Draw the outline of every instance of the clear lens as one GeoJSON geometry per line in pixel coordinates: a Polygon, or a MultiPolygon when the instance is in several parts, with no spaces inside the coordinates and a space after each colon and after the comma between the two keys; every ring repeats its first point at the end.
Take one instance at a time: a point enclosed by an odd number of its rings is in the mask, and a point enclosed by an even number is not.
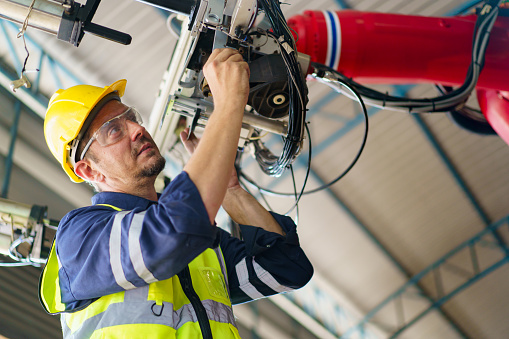
{"type": "Polygon", "coordinates": [[[131,107],[126,110],[126,111],[110,120],[104,123],[93,135],[85,146],[83,150],[79,159],[83,160],[84,157],[90,146],[94,140],[97,140],[101,146],[107,146],[117,142],[121,140],[126,134],[127,129],[126,122],[128,120],[135,123],[141,125],[143,124],[141,116],[135,108],[131,107]]]}
{"type": "Polygon", "coordinates": [[[95,137],[101,146],[107,146],[117,142],[125,136],[127,130],[126,121],[130,121],[142,125],[142,120],[140,114],[133,108],[129,108],[127,111],[112,119],[104,123],[96,133],[95,137]]]}

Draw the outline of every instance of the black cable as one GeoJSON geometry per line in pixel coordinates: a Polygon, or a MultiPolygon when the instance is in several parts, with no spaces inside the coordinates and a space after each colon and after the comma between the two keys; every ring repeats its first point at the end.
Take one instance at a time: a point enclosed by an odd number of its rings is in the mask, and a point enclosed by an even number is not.
{"type": "MultiPolygon", "coordinates": [[[[363,113],[365,120],[365,127],[363,139],[360,147],[355,157],[348,167],[338,176],[334,179],[328,183],[327,183],[309,191],[302,191],[300,196],[318,192],[327,188],[331,186],[340,180],[352,169],[359,159],[366,145],[369,128],[369,118],[366,106],[362,98],[358,92],[347,84],[343,84],[346,88],[350,90],[358,100],[362,108],[363,113]]],[[[242,172],[239,174],[247,181],[260,190],[270,194],[282,196],[292,196],[294,193],[286,193],[278,192],[271,190],[263,188],[256,184],[253,180],[248,177],[242,172]]],[[[308,174],[310,170],[310,163],[311,155],[309,158],[308,174]]],[[[307,175],[305,180],[307,182],[307,175]]]]}
{"type": "MultiPolygon", "coordinates": [[[[358,161],[366,143],[369,125],[367,111],[362,97],[380,101],[384,103],[402,103],[396,107],[408,109],[408,112],[426,109],[431,108],[427,111],[438,112],[450,111],[466,101],[470,95],[471,89],[475,84],[484,63],[485,51],[487,47],[490,32],[498,14],[498,6],[502,0],[488,0],[482,8],[486,9],[488,3],[495,7],[488,11],[483,11],[476,22],[473,39],[471,64],[468,70],[465,82],[456,90],[436,98],[412,99],[390,96],[359,84],[333,69],[324,65],[312,63],[318,73],[330,72],[337,76],[336,82],[343,86],[353,93],[362,107],[365,118],[365,133],[360,149],[352,162],[344,172],[330,182],[310,191],[302,191],[300,196],[304,194],[310,194],[327,188],[334,184],[346,175],[358,161]]],[[[298,73],[288,65],[294,65],[277,37],[282,36],[284,42],[286,35],[291,35],[288,30],[280,26],[276,16],[282,15],[278,9],[270,6],[266,0],[260,0],[263,8],[273,27],[275,34],[269,33],[280,44],[282,57],[288,67],[288,74],[290,78],[298,73]]],[[[290,164],[292,159],[287,156],[294,152],[295,144],[286,140],[281,157],[277,160],[275,172],[284,170],[282,163],[290,164]]],[[[301,119],[300,110],[293,112],[291,108],[288,131],[288,137],[296,136],[301,119]],[[296,117],[291,113],[296,113],[296,117]],[[295,122],[297,126],[291,124],[295,122]]],[[[282,193],[262,188],[255,183],[241,172],[245,179],[260,190],[267,193],[291,197],[292,193],[282,193]]],[[[289,91],[292,99],[299,89],[291,87],[289,91]]],[[[293,84],[295,78],[289,79],[289,84],[293,84]]],[[[274,166],[268,170],[274,175],[274,166]]],[[[266,159],[265,165],[269,163],[271,159],[266,159]]],[[[342,92],[339,88],[335,88],[338,92],[342,92]]],[[[300,94],[300,99],[302,99],[302,91],[300,94]]]]}
{"type": "Polygon", "coordinates": [[[260,0],[261,10],[264,11],[272,26],[272,32],[266,31],[267,36],[271,36],[278,45],[280,50],[280,54],[285,64],[287,72],[289,101],[289,117],[286,137],[284,141],[283,149],[280,156],[276,157],[267,150],[258,153],[256,158],[260,166],[265,173],[271,176],[279,177],[285,170],[295,159],[300,150],[302,139],[304,132],[305,110],[306,112],[304,96],[306,92],[305,84],[296,55],[296,45],[290,30],[285,20],[278,1],[264,0],[260,0]]]}
{"type": "Polygon", "coordinates": [[[459,15],[465,13],[469,11],[475,7],[476,7],[482,3],[483,3],[487,0],[481,0],[477,1],[478,2],[472,4],[466,8],[465,8],[460,12],[455,15],[459,15]]]}
{"type": "MultiPolygon", "coordinates": [[[[295,203],[288,212],[285,213],[285,215],[289,215],[295,208],[296,210],[296,220],[298,220],[299,214],[299,210],[298,201],[300,197],[297,196],[297,191],[295,177],[293,167],[294,166],[290,165],[292,180],[294,191],[294,195],[296,200],[295,203]]],[[[298,224],[298,222],[295,223],[298,224]]]]}
{"type": "MultiPolygon", "coordinates": [[[[476,120],[478,120],[472,117],[474,115],[484,117],[484,116],[481,110],[480,110],[466,105],[456,111],[462,112],[466,115],[476,120]]],[[[435,85],[435,88],[443,95],[451,91],[452,91],[452,87],[445,86],[439,85],[435,85]]],[[[479,119],[479,121],[486,121],[485,117],[483,120],[479,119]]]]}
{"type": "MultiPolygon", "coordinates": [[[[301,191],[294,204],[296,206],[305,192],[304,192],[309,176],[311,168],[312,148],[311,135],[308,127],[306,123],[305,128],[308,135],[308,158],[306,174],[302,186],[301,191]]],[[[282,195],[287,196],[294,195],[294,193],[280,193],[266,189],[262,188],[257,184],[251,178],[247,176],[244,172],[240,171],[240,176],[249,183],[255,187],[259,190],[260,194],[263,194],[263,192],[275,195],[282,195]]],[[[291,210],[286,213],[287,214],[291,212],[291,210]]],[[[271,212],[273,210],[270,208],[271,212]]]]}
{"type": "Polygon", "coordinates": [[[298,196],[297,197],[296,191],[295,176],[294,178],[293,166],[290,167],[291,171],[294,188],[295,196],[296,199],[294,204],[289,211],[284,214],[287,215],[293,211],[296,207],[297,218],[296,218],[298,221],[299,212],[299,208],[298,204],[305,190],[309,176],[311,168],[312,150],[312,146],[311,135],[307,124],[305,124],[305,128],[308,136],[308,158],[306,174],[304,178],[303,184],[300,192],[298,196]]]}
{"type": "Polygon", "coordinates": [[[258,2],[256,2],[255,9],[252,17],[249,23],[247,29],[246,27],[246,32],[243,34],[247,36],[252,28],[257,17],[259,11],[259,7],[258,2]]]}
{"type": "Polygon", "coordinates": [[[327,66],[319,64],[311,63],[317,71],[317,77],[328,81],[323,77],[326,72],[330,72],[340,80],[356,89],[363,98],[383,103],[381,108],[389,108],[405,110],[411,113],[438,112],[447,112],[455,109],[466,101],[475,87],[480,73],[483,67],[485,59],[485,52],[488,45],[490,33],[498,15],[500,0],[488,0],[484,5],[476,22],[473,36],[471,62],[464,83],[457,89],[439,97],[420,99],[411,99],[400,97],[390,96],[359,84],[335,70],[327,66]]]}

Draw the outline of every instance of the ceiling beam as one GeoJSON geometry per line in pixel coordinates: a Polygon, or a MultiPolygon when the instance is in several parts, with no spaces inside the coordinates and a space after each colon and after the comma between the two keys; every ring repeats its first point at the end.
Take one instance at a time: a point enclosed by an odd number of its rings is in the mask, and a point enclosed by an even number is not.
{"type": "MultiPolygon", "coordinates": [[[[337,194],[329,188],[324,189],[333,201],[348,215],[376,246],[393,264],[409,281],[412,278],[413,274],[405,268],[387,248],[380,241],[371,231],[368,226],[361,221],[361,220],[337,194]]],[[[465,331],[460,328],[459,326],[445,311],[438,307],[437,310],[448,322],[455,331],[463,338],[469,338],[465,331]]],[[[316,180],[319,184],[321,186],[326,184],[324,180],[311,167],[310,172],[310,176],[316,180]]],[[[430,302],[433,302],[433,299],[428,292],[416,284],[415,286],[419,291],[422,296],[430,302]]],[[[297,159],[301,166],[307,166],[306,161],[301,157],[297,159]]]]}
{"type": "Polygon", "coordinates": [[[42,100],[34,95],[31,91],[23,87],[17,89],[15,93],[13,93],[10,87],[11,82],[15,80],[10,72],[9,72],[4,68],[0,65],[0,85],[13,95],[14,97],[20,101],[33,112],[40,116],[44,120],[47,105],[47,101],[46,103],[42,100]]]}
{"type": "MultiPolygon", "coordinates": [[[[55,164],[18,138],[16,142],[16,150],[13,155],[13,160],[14,164],[69,202],[71,204],[78,207],[89,205],[92,194],[85,186],[76,184],[70,181],[64,171],[55,164]]],[[[9,152],[10,134],[8,130],[0,126],[0,151],[2,155],[7,156],[9,152]]]]}

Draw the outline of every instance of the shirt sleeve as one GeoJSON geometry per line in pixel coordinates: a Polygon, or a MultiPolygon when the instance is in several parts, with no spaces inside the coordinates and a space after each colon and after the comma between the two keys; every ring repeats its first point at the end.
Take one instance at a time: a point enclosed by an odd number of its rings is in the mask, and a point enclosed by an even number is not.
{"type": "Polygon", "coordinates": [[[75,210],[62,219],[57,236],[57,253],[61,266],[59,273],[62,293],[62,300],[65,304],[85,300],[90,300],[105,295],[142,286],[157,281],[167,279],[176,274],[204,250],[217,244],[217,226],[211,225],[207,212],[196,187],[184,171],[173,180],[161,195],[157,204],[152,204],[147,209],[137,208],[129,211],[115,211],[109,207],[96,205],[86,208],[75,210]]]}
{"type": "Polygon", "coordinates": [[[275,213],[270,213],[281,226],[285,232],[286,236],[266,231],[259,227],[240,225],[243,238],[242,242],[225,231],[221,230],[220,243],[227,268],[228,280],[231,299],[233,304],[241,303],[283,292],[291,291],[303,287],[311,278],[313,274],[313,267],[300,246],[296,230],[296,226],[290,217],[282,216],[275,213]]]}

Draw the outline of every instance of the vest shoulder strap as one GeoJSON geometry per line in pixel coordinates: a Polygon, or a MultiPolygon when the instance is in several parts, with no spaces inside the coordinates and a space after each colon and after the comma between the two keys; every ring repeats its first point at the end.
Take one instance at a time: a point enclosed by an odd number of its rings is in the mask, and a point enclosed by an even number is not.
{"type": "MultiPolygon", "coordinates": [[[[46,264],[40,276],[39,287],[39,298],[42,305],[46,312],[50,314],[57,314],[65,311],[65,305],[61,301],[60,287],[58,274],[59,268],[58,260],[55,247],[55,241],[53,241],[50,253],[46,264]]],[[[106,204],[97,204],[99,205],[109,207],[117,211],[122,211],[122,209],[112,205],[106,204]]]]}
{"type": "Polygon", "coordinates": [[[53,242],[48,260],[40,276],[39,289],[39,298],[42,305],[46,312],[50,314],[57,314],[65,311],[65,305],[61,301],[61,299],[58,273],[59,267],[55,247],[55,243],[53,242]]]}

